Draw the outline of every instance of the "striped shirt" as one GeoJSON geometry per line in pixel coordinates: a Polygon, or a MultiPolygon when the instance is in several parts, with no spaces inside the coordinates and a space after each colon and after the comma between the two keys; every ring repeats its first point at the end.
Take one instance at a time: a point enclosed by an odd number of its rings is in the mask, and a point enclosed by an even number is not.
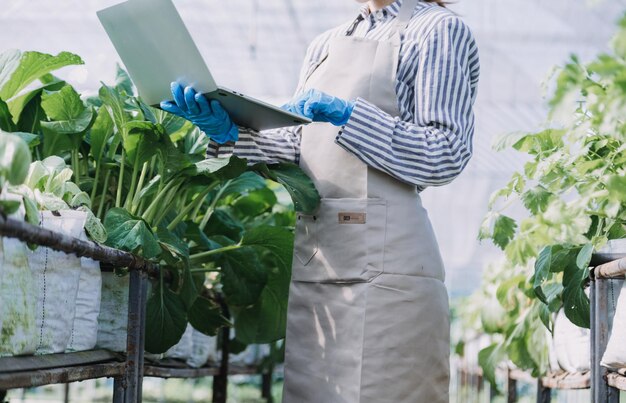
{"type": "MultiPolygon", "coordinates": [[[[396,86],[400,116],[391,116],[376,106],[376,101],[357,98],[354,110],[346,125],[338,129],[336,143],[370,166],[385,172],[399,180],[416,186],[420,191],[429,186],[443,185],[450,182],[462,172],[472,155],[472,140],[475,124],[473,106],[476,98],[479,73],[479,60],[477,46],[467,25],[454,13],[433,3],[419,2],[402,39],[396,86]]],[[[248,159],[250,163],[288,161],[299,163],[301,126],[257,132],[241,128],[237,144],[219,146],[212,141],[208,151],[208,156],[226,156],[233,153],[248,159]]],[[[371,13],[366,5],[360,10],[364,20],[359,23],[352,36],[378,40],[387,38],[403,1],[397,0],[385,8],[371,13]]],[[[302,92],[306,77],[326,54],[330,38],[345,35],[352,21],[318,36],[308,48],[301,74],[296,96],[302,92]]]]}

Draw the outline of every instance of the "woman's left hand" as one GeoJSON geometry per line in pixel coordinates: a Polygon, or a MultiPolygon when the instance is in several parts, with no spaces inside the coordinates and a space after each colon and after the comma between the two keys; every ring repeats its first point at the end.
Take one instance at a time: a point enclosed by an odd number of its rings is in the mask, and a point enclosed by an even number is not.
{"type": "Polygon", "coordinates": [[[317,122],[329,122],[336,126],[341,126],[346,124],[350,117],[354,108],[354,102],[345,100],[335,97],[314,89],[310,89],[294,99],[289,103],[283,106],[282,108],[291,112],[305,116],[317,122]]]}

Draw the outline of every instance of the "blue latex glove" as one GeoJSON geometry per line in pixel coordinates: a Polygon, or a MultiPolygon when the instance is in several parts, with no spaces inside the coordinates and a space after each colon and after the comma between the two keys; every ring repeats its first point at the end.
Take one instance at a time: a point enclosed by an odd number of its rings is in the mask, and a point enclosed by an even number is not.
{"type": "Polygon", "coordinates": [[[285,110],[305,116],[317,122],[329,122],[336,126],[341,126],[346,124],[350,117],[354,108],[354,102],[345,100],[335,97],[314,89],[310,89],[282,107],[285,110]]]}
{"type": "Polygon", "coordinates": [[[177,82],[172,82],[170,87],[175,102],[167,101],[162,101],[159,106],[164,110],[168,112],[184,118],[190,121],[217,143],[222,144],[237,141],[239,132],[238,126],[233,123],[228,114],[217,100],[208,101],[201,93],[197,93],[190,85],[184,88],[177,82]]]}

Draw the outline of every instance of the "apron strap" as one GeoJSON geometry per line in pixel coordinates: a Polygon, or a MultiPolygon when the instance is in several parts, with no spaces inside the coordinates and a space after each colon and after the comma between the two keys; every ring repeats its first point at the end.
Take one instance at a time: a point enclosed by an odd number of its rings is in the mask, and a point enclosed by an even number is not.
{"type": "Polygon", "coordinates": [[[346,32],[345,31],[345,36],[352,36],[358,26],[364,19],[363,15],[359,14],[359,15],[355,20],[350,26],[346,32]]]}
{"type": "Polygon", "coordinates": [[[419,0],[403,0],[400,9],[396,18],[393,23],[394,27],[391,31],[390,36],[391,39],[397,32],[401,36],[407,28],[412,16],[414,11],[418,4],[419,0]]]}

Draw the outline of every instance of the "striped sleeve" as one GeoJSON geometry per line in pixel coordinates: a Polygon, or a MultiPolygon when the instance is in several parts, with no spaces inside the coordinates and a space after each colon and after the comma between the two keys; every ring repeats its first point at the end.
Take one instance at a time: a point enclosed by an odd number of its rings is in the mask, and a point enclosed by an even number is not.
{"type": "Polygon", "coordinates": [[[235,143],[229,143],[221,145],[211,140],[207,150],[207,158],[216,157],[227,157],[233,154],[246,159],[250,165],[262,162],[269,163],[288,162],[299,163],[301,126],[292,127],[258,132],[251,129],[239,128],[239,140],[235,143]]]}
{"type": "Polygon", "coordinates": [[[414,107],[411,121],[404,121],[400,118],[389,115],[365,99],[358,98],[351,118],[338,134],[336,142],[370,166],[385,172],[402,181],[416,186],[420,189],[447,184],[460,174],[469,161],[472,154],[472,140],[474,129],[473,103],[475,99],[478,73],[478,52],[469,28],[455,15],[437,22],[421,43],[412,59],[416,70],[414,88],[414,107]]]}

